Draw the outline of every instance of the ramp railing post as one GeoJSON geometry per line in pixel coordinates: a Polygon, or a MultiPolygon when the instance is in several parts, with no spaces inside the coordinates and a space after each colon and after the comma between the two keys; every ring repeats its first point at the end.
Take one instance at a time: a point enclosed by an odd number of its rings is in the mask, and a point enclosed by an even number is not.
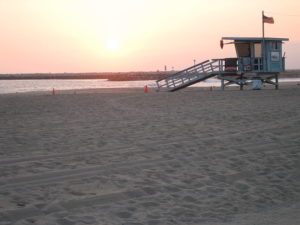
{"type": "Polygon", "coordinates": [[[213,66],[211,61],[210,65],[212,73],[214,71],[213,66]]]}

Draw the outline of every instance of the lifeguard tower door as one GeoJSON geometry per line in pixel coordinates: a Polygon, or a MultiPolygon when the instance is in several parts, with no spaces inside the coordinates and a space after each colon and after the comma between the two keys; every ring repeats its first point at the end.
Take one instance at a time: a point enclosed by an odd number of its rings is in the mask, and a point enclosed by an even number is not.
{"type": "Polygon", "coordinates": [[[267,43],[267,56],[269,64],[268,65],[268,71],[275,72],[282,71],[285,69],[283,68],[282,68],[284,64],[282,56],[282,50],[281,46],[283,45],[277,41],[270,41],[268,42],[267,43]]]}

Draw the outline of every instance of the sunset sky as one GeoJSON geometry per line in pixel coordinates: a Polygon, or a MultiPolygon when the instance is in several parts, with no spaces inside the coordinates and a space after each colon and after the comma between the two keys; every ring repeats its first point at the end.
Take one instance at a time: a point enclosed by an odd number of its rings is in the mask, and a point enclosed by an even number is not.
{"type": "Polygon", "coordinates": [[[222,51],[219,46],[219,41],[222,36],[258,37],[262,36],[261,14],[263,9],[266,15],[274,18],[275,24],[265,24],[266,36],[273,37],[285,37],[291,40],[283,45],[287,58],[287,69],[300,69],[300,0],[294,0],[216,0],[212,1],[196,0],[0,0],[0,73],[67,72],[149,71],[164,70],[164,65],[175,70],[182,69],[193,64],[194,59],[198,62],[208,59],[235,56],[235,52],[232,45],[226,45],[222,51]]]}

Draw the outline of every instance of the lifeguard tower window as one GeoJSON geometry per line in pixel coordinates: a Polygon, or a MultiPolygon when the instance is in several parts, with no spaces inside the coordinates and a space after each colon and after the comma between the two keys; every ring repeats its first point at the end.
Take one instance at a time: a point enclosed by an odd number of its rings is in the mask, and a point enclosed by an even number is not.
{"type": "Polygon", "coordinates": [[[263,57],[262,56],[262,48],[261,43],[254,43],[254,57],[257,58],[263,57]]]}
{"type": "Polygon", "coordinates": [[[248,43],[236,43],[235,45],[238,57],[250,57],[250,44],[248,43]]]}
{"type": "Polygon", "coordinates": [[[272,49],[274,50],[278,50],[278,42],[277,41],[273,41],[272,44],[272,49]]]}

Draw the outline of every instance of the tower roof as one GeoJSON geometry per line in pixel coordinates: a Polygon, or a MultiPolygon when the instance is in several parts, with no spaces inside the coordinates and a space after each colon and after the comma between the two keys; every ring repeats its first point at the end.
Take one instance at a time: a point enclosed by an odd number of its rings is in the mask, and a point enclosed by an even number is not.
{"type": "Polygon", "coordinates": [[[222,37],[222,40],[226,40],[243,41],[264,41],[262,40],[269,41],[289,41],[289,39],[287,38],[280,38],[264,37],[266,38],[258,37],[222,37]]]}

